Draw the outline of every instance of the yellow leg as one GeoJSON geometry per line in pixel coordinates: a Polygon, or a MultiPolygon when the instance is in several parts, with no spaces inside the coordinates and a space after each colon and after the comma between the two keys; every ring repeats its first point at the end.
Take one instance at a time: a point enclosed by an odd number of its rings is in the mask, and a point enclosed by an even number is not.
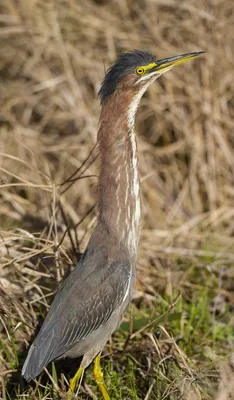
{"type": "Polygon", "coordinates": [[[100,355],[99,355],[95,358],[94,367],[94,377],[97,384],[103,396],[103,399],[106,400],[111,400],[108,394],[101,369],[100,362],[100,355]]]}
{"type": "Polygon", "coordinates": [[[83,373],[83,368],[80,367],[77,371],[73,378],[71,379],[69,383],[68,400],[70,400],[72,397],[72,395],[76,388],[83,373]]]}

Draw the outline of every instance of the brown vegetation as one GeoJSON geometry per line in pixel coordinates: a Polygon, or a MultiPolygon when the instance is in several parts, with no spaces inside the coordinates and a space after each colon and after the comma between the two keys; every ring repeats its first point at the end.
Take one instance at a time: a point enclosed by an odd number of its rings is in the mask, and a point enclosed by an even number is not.
{"type": "MultiPolygon", "coordinates": [[[[44,309],[59,281],[73,264],[85,245],[95,222],[95,187],[98,170],[94,151],[83,165],[95,144],[100,109],[97,94],[106,69],[120,52],[137,48],[150,50],[160,58],[197,50],[206,50],[206,54],[198,59],[168,72],[151,87],[143,99],[137,117],[138,144],[142,185],[143,215],[138,272],[138,296],[148,307],[157,291],[164,292],[170,299],[177,290],[187,295],[197,284],[187,279],[187,268],[175,268],[174,263],[197,266],[202,270],[207,268],[218,277],[220,284],[213,296],[221,296],[230,305],[234,305],[233,285],[234,237],[234,118],[234,13],[232,0],[193,0],[184,2],[177,0],[110,1],[44,0],[2,0],[0,4],[0,236],[0,305],[1,317],[0,336],[4,351],[0,357],[0,378],[3,384],[2,398],[6,399],[6,382],[15,368],[8,359],[15,358],[15,352],[21,352],[20,366],[25,356],[25,349],[35,328],[40,310],[44,309]],[[11,340],[11,331],[15,332],[14,346],[11,340]],[[5,357],[6,348],[10,356],[5,357]]],[[[231,367],[221,364],[220,400],[228,400],[229,383],[233,378],[231,367]]],[[[179,381],[181,398],[203,398],[198,388],[192,392],[188,381],[179,381]]],[[[18,374],[9,390],[13,393],[19,382],[18,374]]],[[[217,367],[220,363],[213,357],[217,367]]]]}

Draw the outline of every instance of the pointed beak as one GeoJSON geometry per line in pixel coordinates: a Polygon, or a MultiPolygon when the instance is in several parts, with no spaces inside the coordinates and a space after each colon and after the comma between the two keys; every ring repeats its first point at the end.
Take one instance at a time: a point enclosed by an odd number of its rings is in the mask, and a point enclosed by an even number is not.
{"type": "Polygon", "coordinates": [[[155,63],[155,66],[153,66],[150,72],[154,72],[157,71],[161,73],[165,72],[176,66],[193,59],[206,52],[202,51],[198,51],[200,52],[193,52],[180,55],[172,57],[159,60],[158,59],[155,63]]]}

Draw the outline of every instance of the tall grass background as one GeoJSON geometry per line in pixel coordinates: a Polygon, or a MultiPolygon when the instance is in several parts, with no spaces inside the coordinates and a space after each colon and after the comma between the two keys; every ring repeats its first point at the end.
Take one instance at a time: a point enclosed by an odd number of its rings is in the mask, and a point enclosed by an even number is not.
{"type": "MultiPolygon", "coordinates": [[[[28,387],[20,377],[20,370],[37,325],[41,323],[60,281],[73,267],[85,247],[96,221],[95,206],[98,163],[94,149],[100,109],[97,93],[106,70],[121,52],[136,49],[151,50],[159,58],[205,49],[205,55],[167,73],[151,86],[142,100],[136,119],[143,208],[142,227],[137,270],[137,285],[132,306],[119,332],[115,334],[104,352],[103,365],[112,399],[207,399],[226,400],[234,398],[233,354],[234,258],[234,78],[234,13],[232,0],[136,0],[103,1],[49,0],[1,0],[0,7],[0,324],[0,369],[1,395],[3,399],[39,399],[66,398],[67,382],[71,373],[71,363],[59,365],[28,387]]],[[[77,397],[82,399],[99,398],[89,368],[77,397]]]]}

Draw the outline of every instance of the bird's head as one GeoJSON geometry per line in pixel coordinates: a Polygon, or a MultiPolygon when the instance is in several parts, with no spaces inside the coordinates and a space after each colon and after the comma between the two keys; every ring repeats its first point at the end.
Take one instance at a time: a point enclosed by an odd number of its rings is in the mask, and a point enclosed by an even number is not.
{"type": "Polygon", "coordinates": [[[188,53],[172,57],[157,60],[155,56],[149,52],[138,50],[135,51],[121,54],[115,63],[110,68],[107,72],[99,92],[101,104],[104,104],[108,98],[114,94],[118,95],[123,91],[128,91],[133,94],[143,94],[147,87],[162,74],[167,71],[176,66],[199,56],[204,51],[188,53]]]}

